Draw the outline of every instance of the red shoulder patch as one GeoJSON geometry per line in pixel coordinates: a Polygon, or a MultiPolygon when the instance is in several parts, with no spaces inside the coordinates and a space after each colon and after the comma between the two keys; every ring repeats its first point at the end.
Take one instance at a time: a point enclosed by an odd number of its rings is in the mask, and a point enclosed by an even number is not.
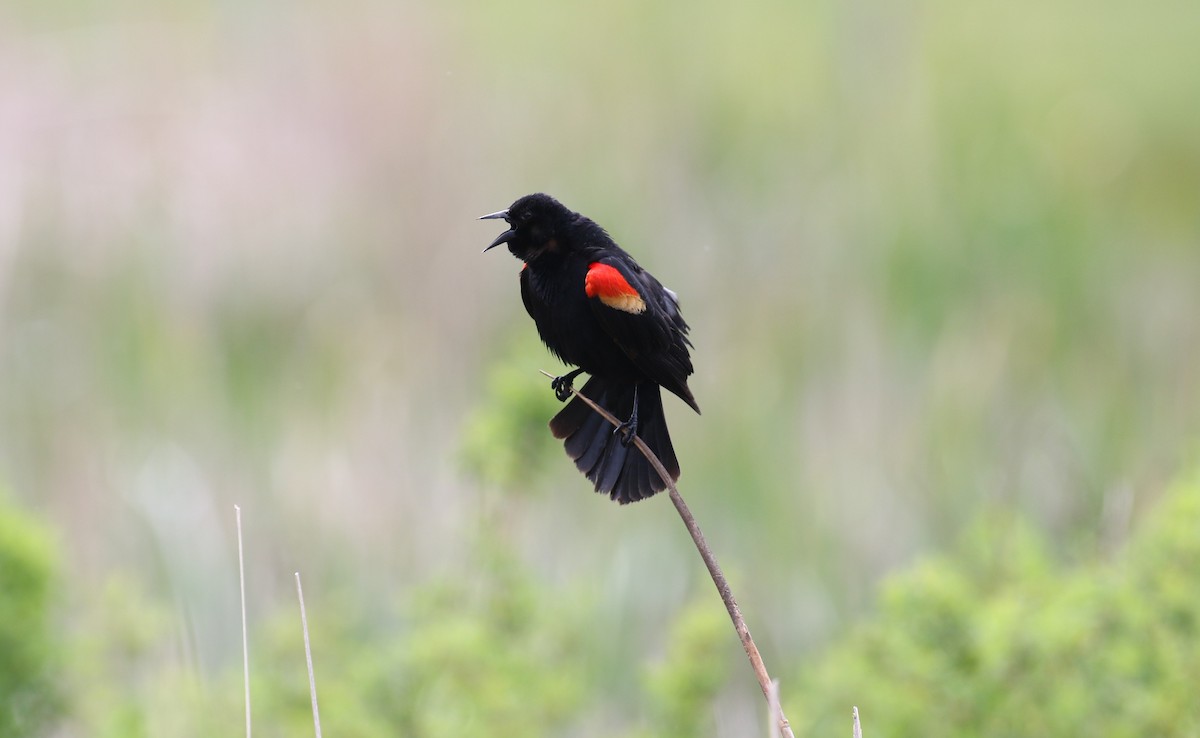
{"type": "Polygon", "coordinates": [[[614,297],[624,295],[638,296],[637,292],[616,268],[599,262],[592,262],[589,267],[585,282],[585,290],[588,297],[614,297]]]}
{"type": "Polygon", "coordinates": [[[647,307],[637,291],[625,278],[619,270],[609,265],[594,261],[589,266],[585,281],[585,292],[589,298],[599,298],[601,302],[609,307],[634,314],[642,313],[647,307]]]}

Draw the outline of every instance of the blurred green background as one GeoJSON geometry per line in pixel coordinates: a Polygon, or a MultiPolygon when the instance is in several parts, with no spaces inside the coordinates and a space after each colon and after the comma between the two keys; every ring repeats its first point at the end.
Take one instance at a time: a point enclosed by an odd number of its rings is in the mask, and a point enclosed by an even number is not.
{"type": "Polygon", "coordinates": [[[622,509],[593,494],[544,427],[556,404],[539,369],[557,370],[519,304],[516,261],[501,252],[479,255],[498,227],[474,219],[532,191],[547,191],[597,220],[679,295],[693,331],[700,416],[667,399],[684,492],[731,577],[799,735],[845,735],[856,703],[869,735],[1196,735],[1200,661],[1200,481],[1196,478],[1200,397],[1200,7],[1192,0],[1142,2],[624,2],[174,3],[17,0],[0,7],[0,695],[0,735],[199,736],[240,734],[243,719],[234,504],[243,508],[256,735],[308,735],[307,687],[291,573],[303,574],[327,735],[765,736],[762,699],[692,545],[665,497],[622,509]]]}

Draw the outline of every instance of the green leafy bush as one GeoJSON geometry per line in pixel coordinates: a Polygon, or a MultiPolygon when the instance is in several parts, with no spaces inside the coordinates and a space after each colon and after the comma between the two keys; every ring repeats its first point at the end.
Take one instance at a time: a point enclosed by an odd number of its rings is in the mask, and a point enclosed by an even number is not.
{"type": "Polygon", "coordinates": [[[647,681],[650,695],[654,702],[654,720],[652,735],[664,738],[708,735],[712,729],[710,717],[713,713],[713,704],[728,676],[726,656],[730,638],[734,637],[727,618],[715,596],[691,603],[674,620],[664,661],[650,670],[647,681]]]}
{"type": "Polygon", "coordinates": [[[1005,736],[1024,735],[1187,736],[1200,732],[1200,714],[1195,710],[1196,686],[1200,681],[1200,474],[1174,486],[1116,560],[1063,572],[1044,555],[1036,537],[1020,524],[977,529],[965,557],[928,560],[887,584],[878,614],[837,644],[791,689],[792,718],[800,735],[836,735],[845,730],[851,705],[859,705],[870,736],[1005,736]]]}
{"type": "MultiPolygon", "coordinates": [[[[531,738],[561,734],[585,701],[580,612],[568,599],[543,593],[514,559],[493,550],[485,576],[449,578],[413,589],[399,613],[366,613],[340,605],[338,598],[323,598],[309,603],[308,610],[323,730],[331,735],[358,736],[391,735],[435,737],[469,734],[531,738]]],[[[266,639],[265,653],[252,658],[254,704],[263,735],[299,735],[313,730],[298,614],[279,613],[266,639]]],[[[232,673],[225,694],[239,695],[232,673]]],[[[236,717],[241,708],[232,702],[222,710],[236,717]]]]}
{"type": "Polygon", "coordinates": [[[59,698],[52,677],[55,652],[50,627],[51,589],[55,569],[53,544],[49,535],[38,523],[0,501],[0,738],[36,736],[45,730],[58,712],[59,698]]]}
{"type": "MultiPolygon", "coordinates": [[[[420,736],[426,738],[472,734],[518,738],[572,734],[672,738],[710,734],[714,701],[726,683],[733,636],[716,596],[685,606],[662,630],[662,648],[651,644],[645,666],[626,674],[640,710],[625,709],[620,687],[604,669],[605,645],[592,638],[597,626],[593,604],[575,588],[556,588],[539,581],[500,543],[481,551],[476,577],[452,577],[413,588],[397,613],[356,611],[337,596],[309,599],[308,611],[323,733],[342,736],[420,736]]],[[[311,735],[312,719],[298,614],[281,611],[252,647],[251,667],[256,736],[311,735]]],[[[188,681],[178,674],[168,684],[175,703],[183,705],[188,718],[169,727],[155,722],[151,702],[168,700],[162,692],[149,693],[141,723],[159,728],[137,734],[200,735],[239,734],[242,717],[241,670],[230,670],[219,689],[188,690],[188,681]]]]}
{"type": "Polygon", "coordinates": [[[480,482],[515,492],[528,490],[531,483],[544,468],[548,458],[558,459],[557,444],[548,431],[547,423],[561,408],[549,387],[550,379],[540,381],[534,370],[540,360],[549,372],[563,371],[561,365],[546,353],[529,333],[514,342],[510,354],[493,365],[486,377],[486,401],[468,418],[459,452],[466,471],[480,482]]]}

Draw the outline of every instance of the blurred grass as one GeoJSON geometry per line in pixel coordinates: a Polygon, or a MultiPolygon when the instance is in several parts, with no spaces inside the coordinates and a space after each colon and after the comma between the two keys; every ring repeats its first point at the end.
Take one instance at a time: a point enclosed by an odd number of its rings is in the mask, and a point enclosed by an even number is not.
{"type": "MultiPolygon", "coordinates": [[[[205,690],[236,666],[228,510],[241,503],[250,528],[251,608],[259,628],[290,607],[292,570],[384,621],[420,581],[462,573],[479,531],[493,528],[547,590],[583,581],[595,599],[589,633],[610,649],[593,663],[599,685],[630,711],[641,709],[628,682],[686,602],[710,593],[668,508],[655,502],[620,510],[592,494],[543,427],[552,407],[538,368],[557,368],[537,346],[516,292],[516,262],[479,251],[495,233],[472,219],[541,188],[594,217],[681,297],[696,340],[698,419],[676,402],[668,410],[684,470],[683,487],[727,565],[766,651],[799,662],[872,605],[877,581],[923,552],[948,546],[986,510],[1024,514],[1053,541],[1051,556],[1087,562],[1112,550],[1191,454],[1200,416],[1200,136],[1200,97],[1188,71],[1200,66],[1200,12],[1190,3],[780,3],[766,0],[741,5],[621,2],[592,7],[530,3],[275,5],[12,3],[0,11],[0,280],[0,479],[62,534],[67,589],[87,620],[111,583],[132,580],[169,621],[156,646],[130,656],[147,672],[178,669],[205,690]]],[[[754,689],[736,679],[722,690],[730,734],[745,734],[754,689]]],[[[133,689],[129,715],[159,696],[133,689]]],[[[82,709],[86,735],[108,719],[82,709]]]]}

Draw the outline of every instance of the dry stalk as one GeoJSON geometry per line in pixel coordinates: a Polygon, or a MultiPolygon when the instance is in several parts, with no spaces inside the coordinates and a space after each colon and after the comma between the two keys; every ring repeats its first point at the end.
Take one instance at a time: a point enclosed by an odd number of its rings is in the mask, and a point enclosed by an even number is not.
{"type": "Polygon", "coordinates": [[[251,718],[250,685],[248,654],[248,643],[246,609],[245,588],[245,576],[241,514],[240,506],[235,505],[239,571],[243,656],[245,708],[246,738],[251,738],[251,718]]]}
{"type": "Polygon", "coordinates": [[[311,704],[316,738],[321,738],[322,734],[319,713],[315,680],[305,605],[300,574],[296,571],[295,576],[300,612],[306,660],[309,681],[311,704]]]}
{"type": "Polygon", "coordinates": [[[779,724],[779,719],[781,715],[781,711],[779,693],[779,683],[778,679],[771,680],[770,690],[768,696],[768,712],[769,734],[770,738],[781,738],[781,734],[779,724]]]}
{"type": "MultiPolygon", "coordinates": [[[[705,564],[726,608],[765,698],[770,702],[772,681],[766,669],[758,649],[751,635],[724,574],[695,519],[678,490],[674,482],[660,461],[639,436],[634,435],[633,442],[667,486],[670,498],[692,538],[697,549],[705,564]]],[[[614,426],[620,426],[622,422],[589,398],[572,389],[572,394],[584,402],[614,426]]],[[[779,729],[784,738],[795,738],[789,723],[780,707],[776,719],[779,729]]],[[[542,371],[545,376],[555,378],[552,374],[542,371]]]]}

